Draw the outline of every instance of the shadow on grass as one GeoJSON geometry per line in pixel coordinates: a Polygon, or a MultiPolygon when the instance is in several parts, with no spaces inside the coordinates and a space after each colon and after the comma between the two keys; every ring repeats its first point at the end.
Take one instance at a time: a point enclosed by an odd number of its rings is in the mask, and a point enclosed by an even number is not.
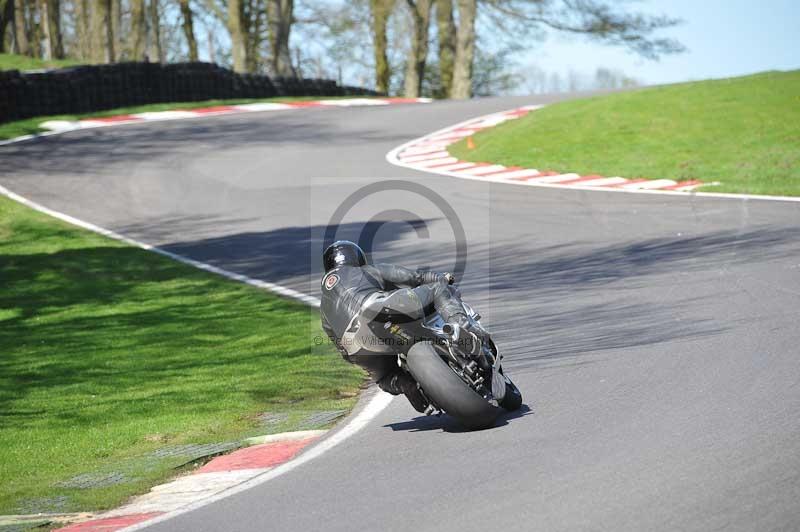
{"type": "Polygon", "coordinates": [[[168,403],[178,410],[197,414],[218,409],[211,402],[225,396],[226,387],[241,385],[235,390],[267,401],[282,398],[292,400],[315,395],[313,388],[328,389],[338,380],[341,364],[313,363],[311,333],[319,320],[307,307],[264,294],[135,248],[125,247],[89,247],[48,253],[0,255],[0,272],[3,288],[0,292],[0,309],[6,311],[0,324],[0,416],[5,427],[48,417],[60,422],[104,416],[140,418],[168,403]]]}

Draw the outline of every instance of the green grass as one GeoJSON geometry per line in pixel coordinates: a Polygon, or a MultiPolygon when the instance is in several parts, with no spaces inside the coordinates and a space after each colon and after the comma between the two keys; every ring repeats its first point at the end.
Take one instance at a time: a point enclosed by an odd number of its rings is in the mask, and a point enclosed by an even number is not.
{"type": "MultiPolygon", "coordinates": [[[[24,135],[35,134],[47,131],[47,129],[40,127],[41,123],[51,120],[65,120],[72,121],[85,118],[91,118],[148,112],[172,110],[184,110],[222,105],[233,105],[266,102],[276,102],[301,101],[325,99],[353,98],[350,96],[299,96],[297,97],[279,97],[256,99],[222,99],[188,102],[160,103],[117,108],[109,110],[88,113],[67,115],[57,115],[36,117],[0,124],[0,140],[9,139],[24,135]]],[[[359,98],[371,98],[368,96],[359,96],[359,98]]]]}
{"type": "Polygon", "coordinates": [[[66,59],[62,60],[44,60],[21,55],[14,54],[0,53],[0,70],[33,70],[47,68],[57,68],[71,66],[81,63],[78,61],[66,59]]]}
{"type": "Polygon", "coordinates": [[[555,104],[473,136],[476,148],[470,151],[463,140],[450,148],[451,154],[463,160],[488,162],[565,172],[634,178],[668,178],[678,180],[698,179],[706,183],[719,182],[719,186],[705,186],[704,191],[800,196],[800,71],[764,73],[745,77],[680,84],[555,104]]]}
{"type": "Polygon", "coordinates": [[[152,458],[154,449],[180,444],[237,441],[244,437],[293,429],[312,411],[350,409],[365,374],[345,362],[330,347],[313,348],[314,336],[321,334],[317,312],[306,307],[65,224],[0,197],[0,473],[0,514],[90,510],[109,508],[178,472],[186,458],[152,458]],[[120,472],[133,481],[96,489],[64,488],[57,484],[80,474],[120,472]],[[255,419],[260,412],[287,413],[287,420],[266,428],[255,419]]]}

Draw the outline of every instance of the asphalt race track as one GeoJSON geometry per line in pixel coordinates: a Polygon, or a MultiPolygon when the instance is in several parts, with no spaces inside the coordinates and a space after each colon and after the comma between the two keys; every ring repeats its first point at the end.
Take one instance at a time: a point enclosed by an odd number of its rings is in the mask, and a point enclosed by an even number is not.
{"type": "MultiPolygon", "coordinates": [[[[80,131],[0,148],[0,184],[46,206],[193,258],[310,293],[318,293],[319,253],[325,228],[344,198],[369,183],[400,179],[426,186],[442,196],[464,226],[468,247],[462,291],[480,312],[507,358],[506,366],[526,397],[522,413],[503,419],[495,429],[462,433],[448,418],[421,418],[399,397],[366,428],[322,456],[274,480],[149,528],[153,530],[211,531],[312,530],[544,530],[730,530],[800,530],[800,203],[519,187],[427,175],[387,164],[384,154],[401,143],[468,118],[546,100],[532,97],[382,107],[258,113],[80,131]]],[[[365,228],[374,238],[374,259],[445,269],[454,268],[453,220],[426,199],[396,190],[382,190],[365,198],[347,214],[336,236],[357,238],[365,228]]]]}

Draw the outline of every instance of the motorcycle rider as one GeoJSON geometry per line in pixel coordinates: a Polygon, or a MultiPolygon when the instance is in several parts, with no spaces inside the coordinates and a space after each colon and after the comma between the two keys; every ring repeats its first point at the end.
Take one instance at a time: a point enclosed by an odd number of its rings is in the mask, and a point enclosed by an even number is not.
{"type": "Polygon", "coordinates": [[[458,326],[466,332],[463,337],[472,350],[480,345],[474,333],[483,334],[467,318],[454,290],[449,285],[454,282],[453,274],[414,270],[391,264],[367,264],[366,255],[358,245],[350,241],[340,240],[327,247],[323,254],[324,275],[322,279],[321,318],[323,330],[347,361],[363,367],[383,390],[394,395],[405,394],[414,408],[425,413],[428,403],[414,379],[398,367],[396,352],[373,334],[365,324],[375,321],[397,321],[398,315],[403,319],[424,319],[424,309],[432,304],[446,322],[458,326]]]}

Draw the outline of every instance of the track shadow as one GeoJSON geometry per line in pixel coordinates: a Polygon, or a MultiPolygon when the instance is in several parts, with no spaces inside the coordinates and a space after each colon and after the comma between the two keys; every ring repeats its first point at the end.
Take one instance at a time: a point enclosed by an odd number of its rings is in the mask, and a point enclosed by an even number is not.
{"type": "MultiPolygon", "coordinates": [[[[702,297],[686,291],[673,292],[674,284],[698,272],[713,272],[743,264],[762,262],[799,254],[799,245],[791,230],[764,226],[746,231],[720,231],[697,236],[653,238],[605,245],[576,242],[541,248],[529,242],[476,244],[469,246],[467,273],[461,286],[465,299],[479,310],[492,309],[486,324],[499,340],[508,367],[517,370],[561,358],[563,363],[583,363],[577,357],[584,354],[707,337],[724,333],[731,325],[697,312],[705,303],[702,297]],[[669,327],[656,327],[655,323],[669,323],[669,327]]],[[[165,249],[252,276],[317,292],[321,266],[316,254],[322,250],[323,226],[285,228],[261,233],[254,232],[168,244],[165,249]]],[[[380,229],[382,237],[371,251],[380,261],[410,265],[427,264],[434,268],[447,268],[455,247],[413,238],[414,224],[400,221],[343,224],[337,234],[343,238],[357,239],[360,234],[380,229]]]]}
{"type": "MultiPolygon", "coordinates": [[[[383,426],[386,428],[390,428],[394,431],[425,432],[439,430],[445,432],[452,433],[475,432],[465,428],[459,424],[457,420],[446,414],[435,416],[418,416],[407,421],[391,423],[383,426]]],[[[488,430],[507,425],[514,420],[533,414],[533,410],[526,404],[523,404],[517,411],[504,413],[499,416],[496,422],[493,426],[483,430],[488,430]]]]}
{"type": "MultiPolygon", "coordinates": [[[[523,253],[511,245],[475,245],[470,248],[470,267],[461,289],[469,303],[496,307],[489,325],[506,357],[504,364],[513,372],[526,371],[552,363],[579,364],[592,361],[586,354],[696,339],[724,333],[731,325],[697,313],[704,300],[687,290],[666,301],[650,301],[635,290],[659,282],[662,274],[716,271],[722,266],[764,262],[798,254],[798,244],[793,231],[764,227],[744,232],[726,231],[688,238],[657,238],[600,246],[577,243],[537,249],[534,244],[520,243],[530,249],[523,253]],[[654,327],[653,323],[669,323],[669,327],[654,327]]],[[[163,318],[164,313],[133,312],[117,316],[74,314],[52,327],[47,320],[32,322],[36,316],[68,310],[78,304],[96,307],[135,296],[141,280],[166,282],[185,276],[185,272],[154,256],[143,269],[132,255],[142,253],[131,248],[101,247],[79,251],[67,249],[53,254],[3,255],[0,260],[3,281],[14,277],[21,286],[28,282],[38,287],[33,297],[19,298],[5,288],[0,292],[0,307],[9,311],[0,328],[0,339],[8,346],[22,338],[46,340],[68,353],[92,350],[90,330],[104,330],[107,337],[120,330],[120,339],[157,347],[163,339],[149,334],[149,328],[163,318]],[[137,323],[139,337],[129,338],[121,334],[137,323]],[[96,272],[107,271],[109,263],[115,265],[108,283],[96,272]]],[[[280,283],[298,278],[316,288],[321,266],[315,254],[322,250],[324,226],[297,227],[178,242],[162,246],[171,251],[258,278],[280,283]]],[[[379,225],[381,237],[372,251],[382,261],[428,263],[435,268],[450,260],[448,248],[414,239],[410,247],[398,244],[415,227],[410,222],[375,222],[343,224],[337,235],[356,239],[368,224],[379,225]]],[[[10,397],[33,387],[47,388],[58,382],[79,382],[96,368],[97,361],[87,357],[85,364],[49,365],[45,373],[18,371],[24,360],[0,359],[0,371],[20,377],[5,390],[10,397]]],[[[230,317],[231,323],[240,318],[228,302],[208,301],[202,309],[188,307],[177,301],[166,311],[177,323],[199,312],[230,317]]],[[[169,365],[153,365],[147,369],[155,374],[180,374],[192,360],[172,360],[169,365]]],[[[202,338],[203,320],[191,320],[180,331],[202,338]]],[[[203,361],[204,365],[224,367],[225,359],[203,361]]],[[[142,376],[133,371],[123,376],[133,383],[142,376]]],[[[307,352],[302,349],[285,356],[301,356],[307,352]]]]}
{"type": "MultiPolygon", "coordinates": [[[[304,227],[288,227],[266,232],[249,232],[185,242],[171,243],[160,247],[171,252],[205,262],[254,277],[281,284],[288,279],[303,278],[307,280],[313,279],[314,286],[322,275],[321,254],[326,244],[322,240],[325,226],[308,226],[304,227]]],[[[337,238],[363,241],[364,237],[378,232],[386,238],[373,244],[372,248],[364,250],[369,254],[379,256],[396,241],[415,231],[419,223],[429,223],[435,220],[389,221],[376,220],[364,223],[349,223],[340,225],[336,233],[337,238]]]]}
{"type": "Polygon", "coordinates": [[[166,157],[170,158],[179,152],[196,153],[206,145],[216,151],[253,147],[276,148],[293,144],[307,145],[309,149],[330,145],[334,138],[337,143],[360,146],[370,142],[384,142],[397,145],[409,139],[403,132],[387,133],[381,115],[399,112],[392,108],[372,108],[370,124],[357,130],[349,119],[348,109],[310,109],[286,112],[230,115],[194,120],[181,120],[162,122],[158,124],[131,124],[107,128],[81,130],[2,147],[4,172],[33,175],[49,172],[63,173],[66,168],[73,174],[90,173],[110,165],[138,164],[145,159],[150,160],[166,157]],[[347,135],[343,135],[342,123],[348,123],[347,135]]]}
{"type": "MultiPolygon", "coordinates": [[[[462,280],[465,293],[479,291],[478,298],[490,294],[523,293],[530,298],[560,299],[565,295],[624,280],[628,288],[662,273],[688,273],[729,265],[780,258],[799,253],[800,247],[792,229],[766,227],[744,231],[721,231],[693,237],[655,238],[606,245],[576,242],[542,248],[525,242],[495,242],[468,245],[468,277],[462,280]]],[[[160,247],[170,251],[278,283],[287,278],[321,274],[318,255],[324,247],[321,237],[325,233],[326,226],[286,227],[266,232],[252,232],[170,243],[160,247]]],[[[361,235],[379,233],[384,240],[376,241],[370,252],[382,261],[403,264],[428,264],[432,267],[451,265],[455,246],[415,240],[412,246],[395,245],[416,229],[416,224],[434,224],[438,219],[404,221],[380,220],[342,224],[336,232],[338,238],[358,240],[361,235]]],[[[203,222],[194,217],[192,224],[203,222]]]]}

